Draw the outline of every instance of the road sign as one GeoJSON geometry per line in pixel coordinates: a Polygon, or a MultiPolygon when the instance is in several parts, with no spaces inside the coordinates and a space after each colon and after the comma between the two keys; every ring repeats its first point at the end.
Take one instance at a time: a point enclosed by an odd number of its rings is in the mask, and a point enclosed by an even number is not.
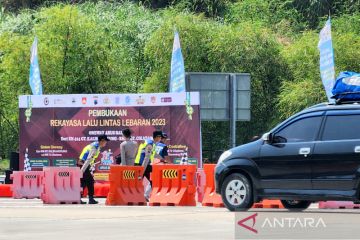
{"type": "Polygon", "coordinates": [[[246,73],[215,73],[193,72],[186,73],[186,91],[191,92],[196,91],[200,93],[200,119],[204,121],[230,121],[231,129],[231,144],[234,148],[236,144],[235,140],[236,138],[236,121],[250,121],[251,117],[251,87],[250,74],[246,73]]]}

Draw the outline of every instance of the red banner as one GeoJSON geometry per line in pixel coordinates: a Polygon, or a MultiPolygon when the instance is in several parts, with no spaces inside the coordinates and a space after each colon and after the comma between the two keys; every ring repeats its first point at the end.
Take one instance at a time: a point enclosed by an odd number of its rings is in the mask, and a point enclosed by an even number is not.
{"type": "Polygon", "coordinates": [[[32,96],[20,96],[19,106],[20,113],[19,117],[20,129],[20,169],[40,170],[44,166],[75,166],[81,152],[86,145],[97,140],[97,135],[106,134],[111,140],[101,152],[98,158],[99,164],[96,165],[95,180],[107,180],[109,165],[115,163],[115,156],[120,154],[120,143],[124,140],[121,131],[126,128],[130,128],[133,132],[133,139],[139,143],[152,137],[152,131],[161,130],[169,135],[168,145],[170,158],[176,164],[186,152],[190,162],[201,165],[199,98],[198,93],[191,93],[190,104],[185,104],[186,100],[185,93],[163,93],[165,94],[119,95],[115,94],[103,95],[54,95],[32,96]]]}

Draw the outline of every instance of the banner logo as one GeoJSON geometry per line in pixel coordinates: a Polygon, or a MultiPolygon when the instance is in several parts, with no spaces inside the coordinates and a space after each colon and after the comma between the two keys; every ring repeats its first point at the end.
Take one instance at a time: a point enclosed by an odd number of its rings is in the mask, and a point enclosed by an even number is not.
{"type": "Polygon", "coordinates": [[[110,104],[110,99],[107,97],[106,96],[103,100],[103,103],[106,104],[110,104]]]}
{"type": "Polygon", "coordinates": [[[170,97],[162,97],[161,100],[162,103],[168,103],[172,102],[172,98],[170,97]]]}
{"type": "Polygon", "coordinates": [[[151,99],[151,101],[154,105],[156,102],[156,96],[152,96],[151,99]]]}
{"type": "Polygon", "coordinates": [[[86,97],[82,97],[82,103],[84,106],[87,102],[87,98],[86,97]]]}
{"type": "Polygon", "coordinates": [[[93,98],[94,105],[97,105],[98,103],[98,98],[99,97],[95,96],[93,98]]]}
{"type": "Polygon", "coordinates": [[[129,105],[131,103],[131,99],[130,96],[126,96],[125,99],[125,104],[129,105]]]}
{"type": "Polygon", "coordinates": [[[57,105],[65,104],[65,101],[62,99],[59,98],[54,100],[54,104],[57,105]]]}
{"type": "Polygon", "coordinates": [[[140,95],[136,101],[138,105],[142,105],[145,104],[145,99],[141,96],[140,95]]]}
{"type": "Polygon", "coordinates": [[[48,97],[45,97],[44,100],[44,105],[48,105],[49,104],[49,100],[48,97]]]}

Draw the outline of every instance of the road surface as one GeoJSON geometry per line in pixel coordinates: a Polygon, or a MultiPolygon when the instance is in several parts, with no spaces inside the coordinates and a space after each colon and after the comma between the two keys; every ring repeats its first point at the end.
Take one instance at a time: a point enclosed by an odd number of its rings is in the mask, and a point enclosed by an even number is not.
{"type": "Polygon", "coordinates": [[[200,207],[159,207],[137,206],[123,206],[113,207],[105,206],[104,199],[100,199],[100,205],[43,205],[39,199],[28,200],[24,199],[17,200],[9,198],[0,198],[0,240],[10,240],[14,239],[29,240],[50,240],[59,239],[63,240],[78,239],[91,240],[126,239],[154,239],[158,240],[185,239],[245,239],[249,238],[266,239],[292,238],[297,239],[301,238],[308,239],[328,238],[335,239],[360,239],[360,209],[319,210],[315,204],[304,212],[294,213],[281,209],[253,209],[247,212],[235,215],[224,208],[200,207]],[[318,229],[302,225],[311,223],[311,219],[318,223],[318,229]],[[242,223],[248,227],[239,226],[237,222],[245,217],[250,219],[242,223]],[[255,220],[254,214],[257,214],[255,225],[252,221],[252,216],[255,220]],[[257,233],[251,231],[247,228],[255,229],[257,233]],[[267,232],[266,227],[272,230],[267,232]]]}

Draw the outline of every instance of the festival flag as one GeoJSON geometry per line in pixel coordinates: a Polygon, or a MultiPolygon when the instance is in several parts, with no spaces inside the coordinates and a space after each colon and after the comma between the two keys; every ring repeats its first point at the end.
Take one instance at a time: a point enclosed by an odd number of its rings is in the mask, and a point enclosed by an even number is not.
{"type": "Polygon", "coordinates": [[[184,92],[186,91],[185,82],[185,74],[184,61],[181,50],[179,35],[180,34],[176,31],[175,33],[173,46],[171,64],[171,70],[169,92],[184,92]]]}
{"type": "Polygon", "coordinates": [[[331,23],[330,16],[322,30],[320,31],[318,47],[320,52],[320,71],[321,77],[327,96],[329,102],[334,102],[334,100],[330,98],[332,97],[332,92],[331,92],[335,82],[335,72],[334,53],[332,44],[331,29],[331,23]]]}
{"type": "Polygon", "coordinates": [[[29,82],[33,95],[42,95],[42,84],[40,74],[40,70],[38,60],[38,50],[37,45],[38,41],[36,36],[35,38],[31,48],[31,52],[30,71],[29,82]]]}

